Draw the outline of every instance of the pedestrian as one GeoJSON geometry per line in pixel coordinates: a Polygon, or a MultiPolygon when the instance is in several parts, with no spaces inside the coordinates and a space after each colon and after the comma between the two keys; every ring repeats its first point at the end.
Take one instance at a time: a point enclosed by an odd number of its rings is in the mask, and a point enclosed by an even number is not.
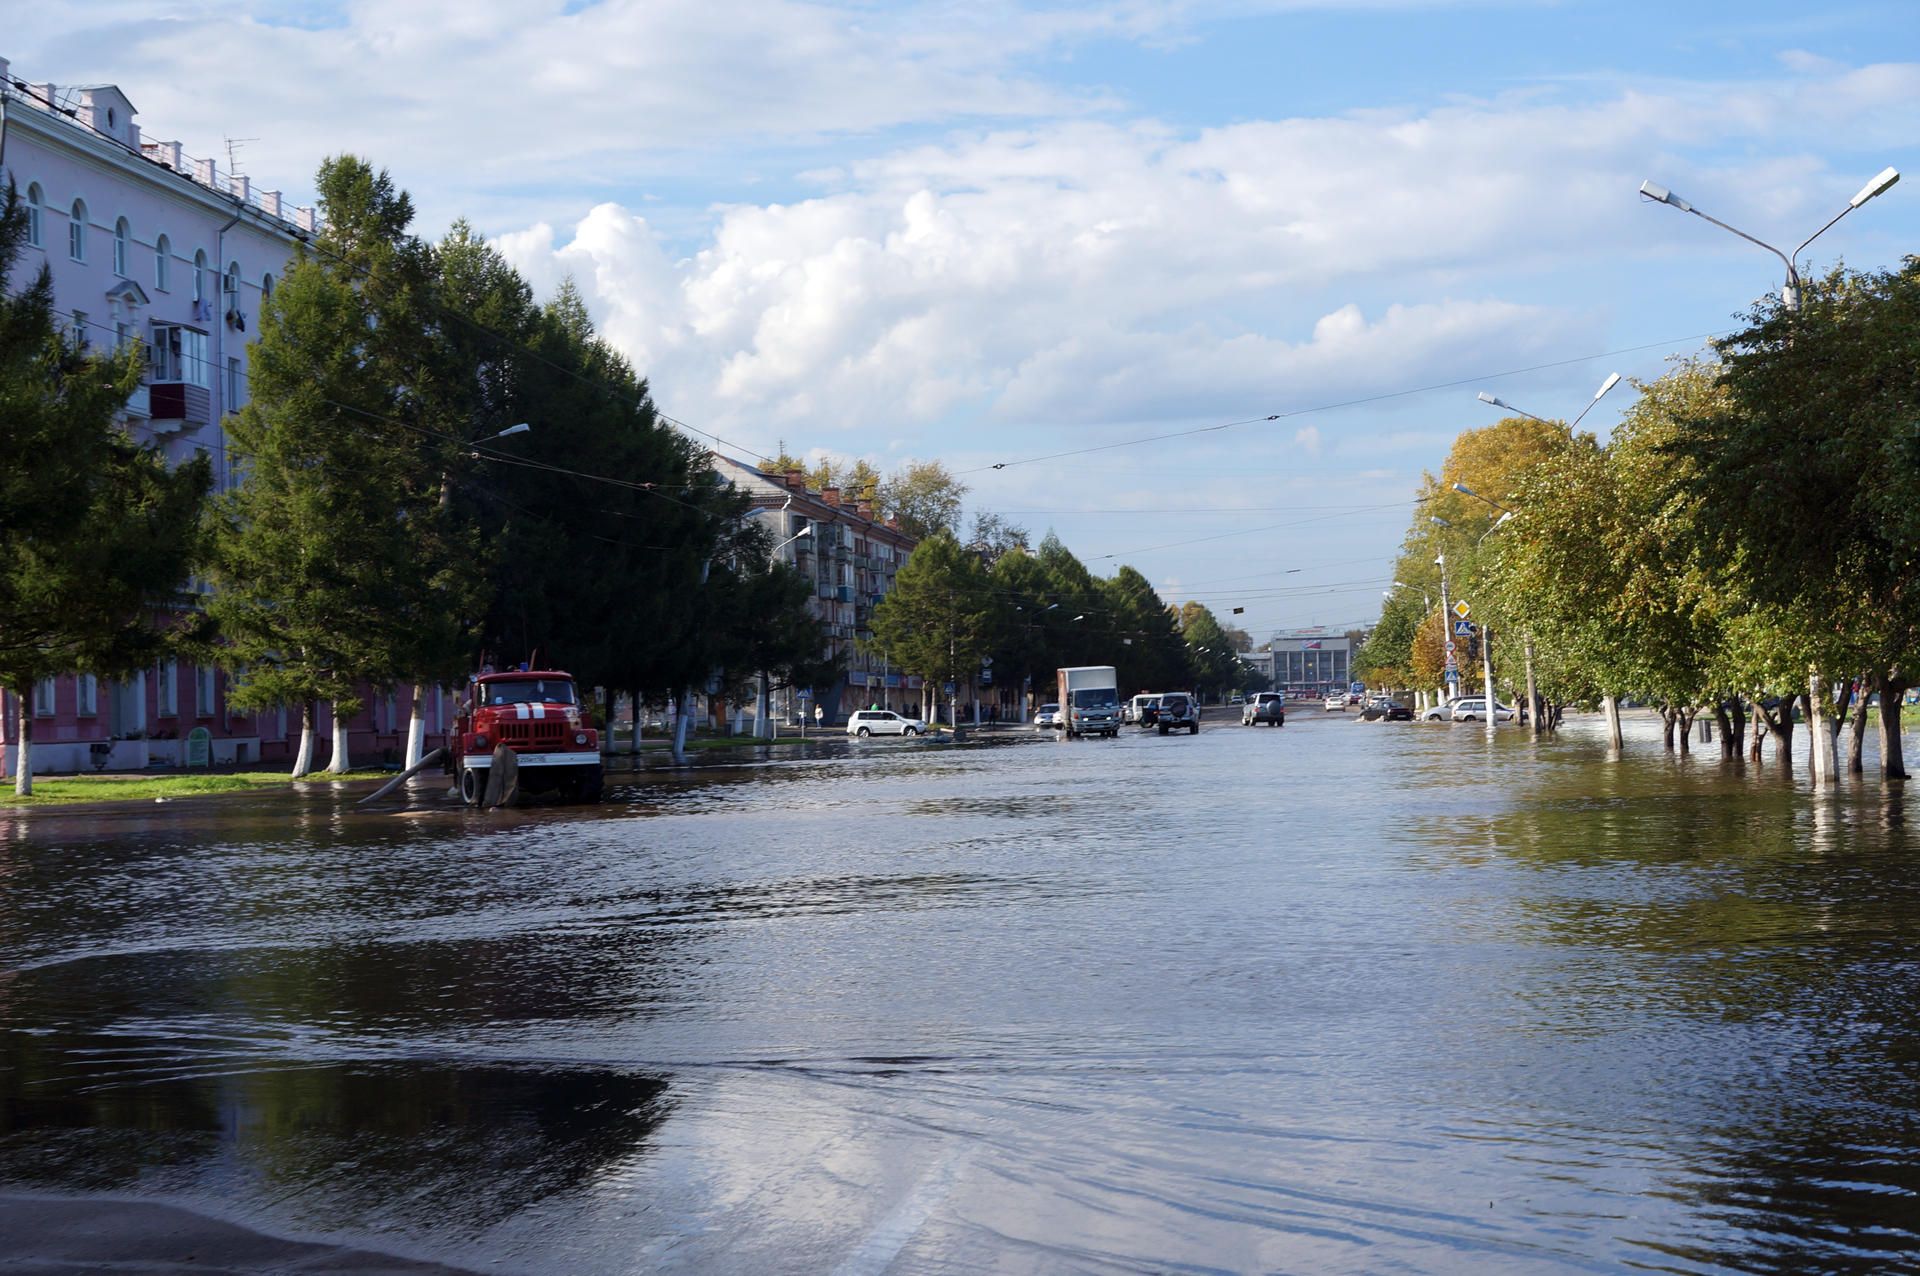
{"type": "Polygon", "coordinates": [[[814,716],[817,728],[823,727],[824,721],[824,706],[820,704],[816,704],[814,708],[814,716]]]}

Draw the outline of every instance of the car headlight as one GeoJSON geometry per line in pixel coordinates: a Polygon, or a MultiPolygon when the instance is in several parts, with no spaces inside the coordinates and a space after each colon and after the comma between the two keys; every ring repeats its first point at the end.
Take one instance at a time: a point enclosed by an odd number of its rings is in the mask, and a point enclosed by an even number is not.
{"type": "Polygon", "coordinates": [[[585,745],[587,742],[587,735],[583,732],[577,732],[574,737],[574,743],[577,745],[585,745]]]}
{"type": "Polygon", "coordinates": [[[489,742],[485,734],[477,734],[474,738],[475,746],[484,748],[489,742]]]}

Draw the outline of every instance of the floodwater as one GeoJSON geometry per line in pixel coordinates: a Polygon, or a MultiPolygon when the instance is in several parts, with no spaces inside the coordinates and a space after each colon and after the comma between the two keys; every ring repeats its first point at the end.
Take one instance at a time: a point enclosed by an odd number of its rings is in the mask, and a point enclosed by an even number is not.
{"type": "Polygon", "coordinates": [[[1665,755],[1646,729],[1614,760],[1583,723],[1539,747],[1512,729],[1353,722],[1308,710],[1286,726],[1066,743],[1016,733],[976,743],[832,743],[806,757],[640,772],[596,809],[354,811],[350,792],[210,799],[85,814],[0,811],[0,1186],[165,1199],[277,1234],[333,1238],[485,1271],[537,1273],[1419,1273],[1920,1271],[1920,875],[1906,792],[1871,777],[1815,798],[1800,772],[1665,755]]]}

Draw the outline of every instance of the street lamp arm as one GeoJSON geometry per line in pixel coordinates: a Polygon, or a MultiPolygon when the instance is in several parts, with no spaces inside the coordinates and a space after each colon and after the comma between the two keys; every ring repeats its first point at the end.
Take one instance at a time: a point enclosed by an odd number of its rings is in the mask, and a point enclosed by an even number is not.
{"type": "MultiPolygon", "coordinates": [[[[1682,211],[1691,213],[1772,253],[1782,260],[1787,272],[1787,286],[1797,300],[1798,278],[1793,259],[1773,246],[1704,213],[1670,191],[1650,181],[1644,181],[1639,192],[1652,200],[1670,205],[1682,211]]],[[[1794,308],[1791,300],[1788,308],[1794,308]]]]}

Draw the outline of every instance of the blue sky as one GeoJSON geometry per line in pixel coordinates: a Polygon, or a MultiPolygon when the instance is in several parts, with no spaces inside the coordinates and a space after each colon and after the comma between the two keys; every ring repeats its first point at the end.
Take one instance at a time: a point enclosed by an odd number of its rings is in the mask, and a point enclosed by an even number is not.
{"type": "MultiPolygon", "coordinates": [[[[14,74],[38,81],[120,83],[149,133],[206,156],[240,135],[255,184],[300,195],[323,154],[353,149],[388,165],[418,199],[425,233],[468,216],[545,289],[572,272],[606,334],[648,370],[663,408],[752,452],[785,444],[890,464],[934,456],[969,474],[974,502],[1060,536],[1101,569],[1132,561],[1174,597],[1245,608],[1249,630],[1370,618],[1422,470],[1436,468],[1454,434],[1495,418],[1473,395],[1483,387],[1539,415],[1573,414],[1610,370],[1648,377],[1780,281],[1777,261],[1702,222],[1635,196],[1648,177],[1761,238],[1791,248],[1882,167],[1920,168],[1920,27],[1913,4],[1188,4],[1133,0],[1075,5],[742,3],[179,5],[103,1],[85,8],[43,6],[9,25],[14,74]],[[1541,371],[1046,463],[990,465],[1542,365],[1541,371]]],[[[1817,264],[1889,265],[1920,244],[1920,177],[1853,213],[1811,250],[1817,264]]],[[[1630,399],[1621,387],[1587,421],[1605,429],[1630,399]]]]}

